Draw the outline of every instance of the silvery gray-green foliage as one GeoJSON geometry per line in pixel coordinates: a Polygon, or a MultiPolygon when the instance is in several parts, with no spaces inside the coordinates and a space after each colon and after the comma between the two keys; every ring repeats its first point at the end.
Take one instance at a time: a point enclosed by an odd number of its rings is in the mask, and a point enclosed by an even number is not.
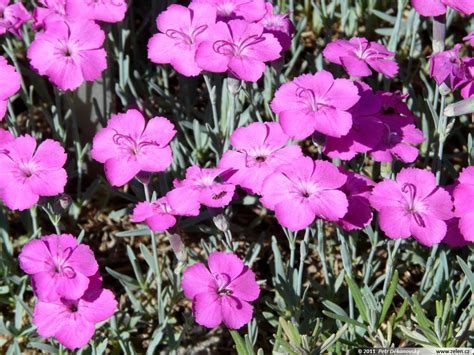
{"type": "MultiPolygon", "coordinates": [[[[89,157],[90,143],[87,133],[105,125],[111,114],[135,105],[148,116],[163,115],[174,121],[179,135],[172,143],[174,158],[171,170],[155,177],[151,185],[160,197],[189,165],[215,166],[222,152],[229,148],[229,137],[233,130],[250,122],[276,120],[268,105],[277,87],[297,75],[328,67],[321,55],[324,45],[335,38],[348,38],[359,35],[378,39],[396,52],[402,69],[396,82],[377,77],[367,80],[375,89],[400,90],[409,95],[408,104],[417,116],[427,140],[421,148],[420,165],[432,164],[442,182],[452,182],[459,168],[450,162],[464,161],[472,165],[473,151],[471,101],[454,102],[453,96],[443,97],[427,75],[426,36],[430,36],[432,23],[408,7],[408,0],[274,0],[281,12],[289,12],[296,29],[291,49],[284,61],[268,68],[259,84],[242,83],[235,96],[228,88],[237,85],[221,75],[206,74],[203,79],[181,77],[168,66],[151,64],[146,58],[146,42],[154,27],[155,18],[169,3],[157,0],[133,0],[125,22],[107,27],[108,68],[101,83],[90,84],[97,97],[82,93],[63,93],[52,89],[45,79],[34,74],[24,59],[25,48],[31,40],[27,34],[23,42],[7,36],[2,49],[26,79],[6,118],[14,134],[28,132],[39,138],[54,137],[67,146],[70,201],[62,206],[58,200],[45,203],[27,213],[12,213],[0,208],[0,351],[7,354],[19,354],[29,351],[48,353],[66,353],[56,342],[39,338],[31,322],[33,298],[27,277],[19,270],[16,257],[22,245],[41,234],[64,231],[74,233],[99,249],[99,262],[108,275],[105,281],[114,290],[121,308],[111,320],[102,324],[88,347],[77,353],[88,354],[121,353],[127,354],[182,353],[209,349],[215,353],[236,351],[240,354],[298,354],[339,353],[356,347],[425,346],[457,347],[473,344],[472,325],[474,281],[472,247],[456,250],[440,245],[428,250],[411,240],[391,241],[378,232],[375,221],[363,231],[348,233],[320,221],[313,227],[298,233],[277,229],[268,212],[252,197],[241,198],[219,216],[210,210],[179,222],[179,235],[151,233],[144,225],[134,226],[127,222],[132,205],[149,194],[137,180],[129,188],[117,190],[109,186],[89,157]],[[205,259],[215,249],[236,251],[256,273],[263,290],[261,297],[255,304],[255,319],[241,331],[206,330],[194,324],[189,302],[184,301],[180,286],[182,271],[189,264],[205,259]],[[78,116],[77,101],[83,101],[90,115],[78,116]],[[442,154],[441,143],[455,147],[442,154]],[[244,210],[254,210],[253,214],[242,214],[244,210]]],[[[396,164],[372,165],[363,157],[351,167],[375,178],[392,176],[400,167],[396,164]]],[[[464,35],[459,29],[474,25],[450,12],[448,16],[446,44],[450,47],[464,35]]],[[[335,75],[342,75],[340,68],[330,66],[335,75]]]]}

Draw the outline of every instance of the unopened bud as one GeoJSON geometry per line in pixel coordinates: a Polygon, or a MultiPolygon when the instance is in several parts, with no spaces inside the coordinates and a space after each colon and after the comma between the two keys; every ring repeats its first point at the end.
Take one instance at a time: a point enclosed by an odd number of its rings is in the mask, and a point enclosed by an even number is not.
{"type": "Polygon", "coordinates": [[[185,246],[181,239],[180,235],[176,234],[173,234],[168,236],[170,243],[171,247],[176,256],[178,260],[178,261],[183,262],[186,260],[186,253],[185,246]]]}
{"type": "Polygon", "coordinates": [[[53,206],[53,212],[58,215],[61,215],[65,213],[69,208],[72,203],[72,199],[70,195],[66,194],[60,194],[55,200],[53,206]]]}
{"type": "Polygon", "coordinates": [[[241,81],[238,79],[229,76],[227,79],[227,87],[230,93],[235,96],[236,95],[239,93],[241,86],[241,81]]]}
{"type": "Polygon", "coordinates": [[[137,175],[136,177],[142,184],[147,185],[150,183],[151,179],[151,173],[143,171],[140,171],[137,175]]]}
{"type": "Polygon", "coordinates": [[[224,214],[221,213],[213,217],[213,221],[216,227],[217,228],[222,232],[224,233],[228,231],[229,229],[229,222],[227,218],[224,214]]]}

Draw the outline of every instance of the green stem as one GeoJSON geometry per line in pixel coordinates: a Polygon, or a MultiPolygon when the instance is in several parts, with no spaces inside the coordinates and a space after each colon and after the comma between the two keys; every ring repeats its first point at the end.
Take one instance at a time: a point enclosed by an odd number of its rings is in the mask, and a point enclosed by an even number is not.
{"type": "Polygon", "coordinates": [[[442,94],[441,99],[441,103],[439,112],[438,133],[438,149],[436,163],[437,161],[435,172],[436,170],[436,180],[439,185],[441,178],[442,163],[443,157],[444,146],[447,136],[446,127],[447,129],[447,118],[444,114],[446,96],[442,94]]]}
{"type": "Polygon", "coordinates": [[[326,285],[329,286],[330,282],[330,277],[328,269],[327,262],[325,254],[325,241],[322,220],[318,219],[317,224],[317,237],[318,241],[317,246],[317,250],[318,252],[320,257],[323,270],[324,277],[326,285]]]}

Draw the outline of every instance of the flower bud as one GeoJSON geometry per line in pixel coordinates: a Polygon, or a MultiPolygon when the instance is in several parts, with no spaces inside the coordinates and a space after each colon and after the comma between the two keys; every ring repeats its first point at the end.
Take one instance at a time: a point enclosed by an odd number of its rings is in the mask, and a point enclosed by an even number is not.
{"type": "Polygon", "coordinates": [[[213,221],[217,229],[224,233],[228,231],[229,229],[229,223],[227,217],[223,214],[222,213],[213,217],[213,221]]]}

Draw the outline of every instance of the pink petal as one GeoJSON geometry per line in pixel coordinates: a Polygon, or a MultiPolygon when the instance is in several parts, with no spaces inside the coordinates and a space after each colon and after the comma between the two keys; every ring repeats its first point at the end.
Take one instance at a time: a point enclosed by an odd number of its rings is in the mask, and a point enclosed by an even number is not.
{"type": "Polygon", "coordinates": [[[352,125],[352,115],[348,112],[328,107],[325,107],[320,110],[314,113],[313,125],[315,130],[329,136],[336,137],[340,137],[346,135],[349,131],[352,125]]]}
{"type": "Polygon", "coordinates": [[[95,332],[95,328],[94,324],[88,321],[82,316],[78,316],[74,317],[70,316],[62,325],[58,331],[56,332],[55,337],[59,342],[67,348],[72,350],[84,347],[89,341],[93,336],[95,332]]]}
{"type": "Polygon", "coordinates": [[[474,212],[471,211],[471,213],[466,214],[462,216],[459,220],[459,228],[465,240],[469,241],[470,242],[474,242],[474,222],[473,224],[474,216],[474,212]]]}
{"type": "Polygon", "coordinates": [[[196,295],[193,299],[193,312],[195,319],[197,323],[208,328],[214,328],[220,325],[222,321],[222,316],[220,300],[219,296],[214,292],[204,292],[196,295]]]}
{"type": "Polygon", "coordinates": [[[239,276],[243,271],[245,266],[242,260],[238,258],[235,254],[228,252],[214,252],[209,255],[208,261],[208,265],[210,270],[212,274],[219,274],[224,273],[228,275],[231,280],[233,280],[239,276]]]}
{"type": "Polygon", "coordinates": [[[114,314],[117,309],[118,304],[113,293],[108,289],[102,289],[98,296],[92,300],[87,300],[83,298],[79,301],[78,306],[78,312],[88,321],[92,323],[96,323],[104,321],[110,318],[114,314]]]}
{"type": "Polygon", "coordinates": [[[289,198],[275,205],[275,214],[278,221],[281,225],[293,231],[301,230],[307,227],[312,224],[315,218],[315,214],[312,210],[308,202],[294,199],[289,198]]]}
{"type": "Polygon", "coordinates": [[[80,65],[82,73],[83,78],[88,81],[92,81],[96,80],[101,77],[103,71],[107,68],[106,54],[105,49],[101,48],[97,49],[85,51],[82,52],[80,65]]]}
{"type": "Polygon", "coordinates": [[[255,122],[246,127],[241,127],[236,129],[231,135],[230,140],[232,146],[238,149],[250,149],[250,148],[263,146],[269,132],[269,127],[264,123],[259,122],[255,122]]]}
{"type": "Polygon", "coordinates": [[[33,316],[33,324],[37,327],[37,331],[40,336],[45,337],[51,337],[55,335],[64,325],[67,321],[69,314],[67,307],[60,301],[50,303],[39,301],[35,306],[33,316]]]}
{"type": "Polygon", "coordinates": [[[234,56],[229,59],[228,67],[230,72],[239,79],[251,82],[255,82],[259,80],[262,76],[265,70],[265,64],[261,61],[249,57],[239,56],[234,56]]]}
{"type": "Polygon", "coordinates": [[[165,170],[171,165],[172,161],[172,155],[171,148],[168,146],[161,148],[155,145],[148,145],[141,148],[139,153],[136,157],[141,171],[152,172],[160,172],[165,170]]]}
{"type": "Polygon", "coordinates": [[[311,207],[313,212],[317,217],[321,217],[327,220],[332,221],[336,221],[341,218],[347,213],[348,209],[348,201],[346,195],[342,191],[336,190],[328,190],[324,191],[321,191],[311,197],[310,202],[311,207]]]}
{"type": "Polygon", "coordinates": [[[353,55],[345,56],[340,58],[342,64],[347,73],[352,76],[358,77],[362,77],[371,76],[372,72],[369,67],[365,61],[353,55]]]}
{"type": "Polygon", "coordinates": [[[240,300],[231,296],[224,296],[221,298],[222,308],[222,315],[223,321],[226,326],[231,329],[238,329],[251,321],[253,313],[253,307],[248,303],[246,301],[240,300]]]}
{"type": "Polygon", "coordinates": [[[52,257],[44,242],[40,240],[32,240],[23,247],[19,257],[20,266],[23,271],[28,274],[35,274],[35,273],[48,271],[50,268],[46,262],[52,257]]]}
{"type": "Polygon", "coordinates": [[[427,246],[431,246],[439,243],[443,240],[446,235],[447,227],[446,223],[432,215],[421,213],[420,215],[423,220],[423,225],[420,225],[413,220],[410,226],[410,230],[414,238],[423,245],[427,246]]]}
{"type": "Polygon", "coordinates": [[[229,284],[228,288],[232,291],[232,295],[237,298],[241,300],[248,301],[252,301],[256,300],[259,296],[260,292],[260,288],[256,280],[255,273],[246,266],[245,266],[242,273],[235,279],[229,284]]]}
{"type": "Polygon", "coordinates": [[[33,159],[35,163],[39,166],[44,169],[52,169],[59,168],[63,167],[67,159],[67,155],[64,149],[59,142],[49,139],[47,139],[40,144],[37,149],[33,159]]]}
{"type": "Polygon", "coordinates": [[[301,111],[291,110],[279,112],[280,123],[283,130],[287,135],[295,139],[300,140],[304,139],[308,137],[314,132],[316,123],[314,115],[302,113],[301,111]]]}
{"type": "Polygon", "coordinates": [[[444,15],[446,12],[446,7],[442,2],[441,0],[411,0],[413,6],[417,12],[423,16],[435,16],[444,15]]]}
{"type": "Polygon", "coordinates": [[[13,210],[17,210],[22,211],[30,208],[37,203],[39,199],[39,195],[33,192],[28,184],[23,184],[15,180],[10,180],[8,184],[4,188],[0,189],[0,198],[9,209],[13,210]]]}
{"type": "Polygon", "coordinates": [[[382,207],[379,211],[378,221],[380,227],[390,239],[405,239],[411,236],[411,232],[410,228],[411,224],[411,219],[410,215],[406,213],[405,209],[401,208],[386,206],[388,207],[382,207]]]}
{"type": "Polygon", "coordinates": [[[413,184],[416,188],[416,195],[422,198],[426,197],[432,193],[437,187],[436,179],[433,173],[427,170],[415,168],[403,168],[397,175],[396,179],[399,186],[403,186],[405,184],[413,184]]]}
{"type": "Polygon", "coordinates": [[[98,270],[98,264],[96,260],[93,252],[89,246],[81,244],[76,247],[67,261],[67,265],[72,266],[76,272],[80,272],[86,276],[91,276],[95,274],[98,270]]]}
{"type": "Polygon", "coordinates": [[[183,274],[183,278],[181,284],[184,294],[187,298],[192,299],[199,293],[211,293],[215,290],[217,286],[215,280],[210,273],[203,263],[196,263],[185,270],[183,274]]]}
{"type": "Polygon", "coordinates": [[[154,117],[148,122],[142,136],[142,139],[152,141],[158,144],[162,147],[168,144],[173,138],[177,134],[174,126],[167,118],[163,117],[154,117]]]}
{"type": "Polygon", "coordinates": [[[93,141],[93,145],[91,151],[91,155],[93,159],[101,163],[105,163],[107,160],[112,158],[119,154],[118,150],[118,146],[114,142],[114,136],[118,133],[111,128],[106,127],[98,131],[94,137],[93,141]]]}
{"type": "Polygon", "coordinates": [[[370,199],[370,203],[375,210],[380,210],[385,207],[391,207],[396,208],[400,206],[400,201],[405,201],[405,198],[402,193],[399,185],[395,181],[391,180],[384,180],[376,185],[373,190],[370,199]]]}
{"type": "MultiPolygon", "coordinates": [[[[71,300],[76,300],[81,297],[87,289],[89,284],[89,278],[85,276],[80,272],[76,272],[74,277],[68,277],[64,275],[57,276],[57,293],[62,297],[71,300]]],[[[39,284],[37,288],[41,287],[39,284]]]]}
{"type": "Polygon", "coordinates": [[[27,181],[27,182],[30,187],[32,192],[40,196],[55,196],[63,192],[67,182],[67,175],[65,169],[56,169],[52,170],[48,170],[38,171],[33,174],[27,181]]]}
{"type": "Polygon", "coordinates": [[[107,179],[111,185],[116,186],[122,186],[126,184],[134,178],[141,170],[141,166],[137,160],[135,156],[124,156],[122,157],[118,157],[107,160],[105,164],[105,172],[107,179]]]}

